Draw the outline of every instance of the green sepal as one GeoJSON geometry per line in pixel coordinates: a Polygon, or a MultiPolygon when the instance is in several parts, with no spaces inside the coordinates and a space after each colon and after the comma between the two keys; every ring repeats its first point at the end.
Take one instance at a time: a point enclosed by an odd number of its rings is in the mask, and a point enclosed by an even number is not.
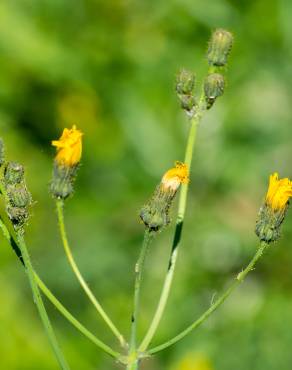
{"type": "Polygon", "coordinates": [[[269,205],[265,204],[260,208],[257,223],[256,221],[256,226],[255,231],[260,240],[268,243],[277,241],[281,235],[281,226],[284,220],[285,216],[288,206],[287,206],[282,210],[274,211],[269,205]]]}
{"type": "Polygon", "coordinates": [[[68,166],[60,165],[55,160],[53,171],[53,176],[50,187],[50,191],[53,196],[58,199],[65,199],[72,194],[74,190],[73,187],[74,181],[77,173],[78,165],[72,167],[68,166]]]}

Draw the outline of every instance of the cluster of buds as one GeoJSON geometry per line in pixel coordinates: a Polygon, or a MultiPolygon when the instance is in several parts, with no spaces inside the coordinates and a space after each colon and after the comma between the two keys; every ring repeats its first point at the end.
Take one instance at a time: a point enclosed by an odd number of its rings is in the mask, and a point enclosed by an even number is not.
{"type": "Polygon", "coordinates": [[[9,217],[15,229],[19,232],[23,232],[23,228],[28,219],[29,215],[29,206],[31,205],[32,201],[31,195],[28,190],[25,182],[24,175],[24,169],[22,165],[18,163],[14,162],[9,162],[5,165],[3,183],[5,188],[6,196],[6,210],[9,217]]]}
{"type": "Polygon", "coordinates": [[[224,93],[225,82],[224,77],[220,72],[220,67],[226,66],[233,42],[233,37],[231,33],[225,30],[221,29],[217,29],[212,35],[209,44],[207,55],[208,62],[212,70],[212,73],[209,73],[204,82],[204,88],[205,100],[207,105],[206,108],[210,109],[214,103],[216,99],[224,93]]]}
{"type": "Polygon", "coordinates": [[[195,79],[195,75],[191,72],[184,69],[182,70],[181,70],[177,77],[176,90],[179,100],[181,104],[181,108],[186,112],[189,117],[193,116],[195,112],[196,102],[194,95],[195,79]]]}
{"type": "Polygon", "coordinates": [[[53,196],[58,199],[65,199],[73,193],[73,185],[76,175],[78,167],[80,162],[82,151],[82,132],[76,128],[75,124],[71,129],[65,128],[59,140],[52,141],[52,145],[57,148],[57,152],[54,163],[53,176],[50,189],[53,196]]]}
{"type": "Polygon", "coordinates": [[[188,170],[186,165],[180,162],[176,162],[175,167],[167,171],[162,178],[160,183],[155,190],[153,196],[145,206],[141,209],[140,213],[140,217],[144,224],[146,228],[150,231],[155,232],[160,231],[164,227],[168,225],[170,221],[169,214],[169,210],[172,204],[174,198],[179,188],[180,184],[184,184],[188,183],[189,179],[188,170]]]}
{"type": "Polygon", "coordinates": [[[182,108],[191,119],[198,111],[211,108],[217,98],[223,95],[225,84],[224,76],[221,72],[222,67],[226,66],[233,42],[233,37],[231,33],[222,29],[218,29],[213,32],[210,40],[207,55],[207,59],[210,67],[209,72],[203,83],[203,99],[199,99],[197,104],[194,93],[195,83],[195,77],[193,73],[183,69],[179,74],[177,78],[176,91],[182,108]],[[202,101],[203,105],[200,104],[202,101]]]}
{"type": "Polygon", "coordinates": [[[279,179],[278,174],[274,173],[270,178],[268,190],[266,195],[265,200],[259,212],[258,219],[256,225],[256,233],[260,240],[269,243],[278,240],[280,236],[280,230],[289,204],[289,200],[292,195],[292,181],[287,178],[279,179]]]}

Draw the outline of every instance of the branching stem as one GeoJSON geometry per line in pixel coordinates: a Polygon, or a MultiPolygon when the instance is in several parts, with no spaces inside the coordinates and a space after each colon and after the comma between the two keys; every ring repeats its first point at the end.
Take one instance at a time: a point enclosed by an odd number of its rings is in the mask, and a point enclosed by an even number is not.
{"type": "Polygon", "coordinates": [[[204,313],[195,321],[179,334],[173,338],[162,344],[149,350],[147,354],[152,355],[165,349],[169,347],[178,342],[204,322],[229,296],[240,284],[245,278],[248,273],[254,269],[256,263],[260,259],[268,245],[264,242],[262,242],[257,250],[257,251],[252,259],[245,269],[237,275],[233,283],[204,313]]]}
{"type": "MultiPolygon", "coordinates": [[[[41,279],[37,273],[38,272],[33,271],[34,277],[36,282],[43,293],[48,299],[65,318],[78,330],[86,337],[92,342],[105,352],[117,360],[121,360],[121,355],[117,352],[114,351],[108,346],[99,339],[79,322],[62,304],[49,289],[41,279]]],[[[22,254],[18,246],[17,242],[14,238],[10,233],[0,216],[0,227],[2,231],[4,236],[8,241],[14,251],[22,264],[24,265],[22,254]]]]}
{"type": "MultiPolygon", "coordinates": [[[[181,188],[179,200],[178,211],[176,222],[176,226],[168,267],[160,297],[155,313],[149,328],[139,348],[139,352],[144,352],[148,347],[153,338],[161,320],[167,303],[173,279],[177,259],[179,243],[180,243],[181,236],[186,208],[187,197],[188,193],[188,184],[183,184],[181,188]]],[[[205,104],[203,100],[203,96],[202,94],[197,112],[190,122],[190,127],[184,161],[190,172],[193,154],[193,150],[197,132],[197,127],[205,110],[205,104]]]]}

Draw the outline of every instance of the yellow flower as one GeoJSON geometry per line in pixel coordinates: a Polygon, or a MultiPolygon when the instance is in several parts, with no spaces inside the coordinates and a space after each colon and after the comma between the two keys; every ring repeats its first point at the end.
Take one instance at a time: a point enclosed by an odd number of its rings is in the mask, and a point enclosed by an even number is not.
{"type": "Polygon", "coordinates": [[[64,128],[62,135],[59,140],[53,140],[51,144],[57,148],[57,154],[55,160],[59,165],[63,165],[67,167],[73,167],[79,163],[81,158],[82,150],[82,137],[83,133],[79,130],[78,130],[75,125],[70,129],[64,128]]]}
{"type": "Polygon", "coordinates": [[[266,197],[266,202],[274,211],[285,210],[286,207],[288,203],[290,197],[292,197],[292,181],[287,178],[284,178],[279,180],[278,175],[278,173],[275,173],[270,176],[270,178],[268,190],[266,197]]]}
{"type": "Polygon", "coordinates": [[[176,163],[175,161],[175,167],[167,171],[164,175],[161,182],[162,187],[166,190],[171,189],[169,190],[175,191],[177,190],[181,183],[182,184],[187,184],[189,181],[189,172],[186,164],[177,161],[176,163]]]}

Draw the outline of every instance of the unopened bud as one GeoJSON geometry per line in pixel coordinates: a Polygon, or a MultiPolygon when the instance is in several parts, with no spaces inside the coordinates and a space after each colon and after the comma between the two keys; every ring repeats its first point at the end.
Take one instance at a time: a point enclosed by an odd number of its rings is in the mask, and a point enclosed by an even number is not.
{"type": "Polygon", "coordinates": [[[191,72],[187,70],[183,69],[184,70],[181,70],[177,77],[177,79],[176,90],[178,94],[192,94],[195,84],[195,75],[191,72]]]}
{"type": "Polygon", "coordinates": [[[194,109],[195,105],[196,105],[196,101],[194,96],[190,95],[180,95],[179,99],[180,99],[181,104],[181,108],[183,109],[187,112],[191,114],[194,109]]]}
{"type": "Polygon", "coordinates": [[[24,169],[22,165],[18,163],[14,162],[9,162],[6,167],[4,171],[4,183],[6,194],[6,210],[9,217],[16,231],[22,233],[24,232],[24,226],[29,216],[29,207],[32,201],[31,196],[26,186],[24,176],[24,169]]]}
{"type": "Polygon", "coordinates": [[[6,210],[10,220],[11,220],[12,223],[15,230],[22,233],[24,232],[24,228],[23,228],[29,216],[29,214],[27,208],[18,207],[14,207],[10,205],[7,205],[6,210]]]}
{"type": "Polygon", "coordinates": [[[211,108],[215,101],[219,96],[223,95],[225,82],[224,83],[224,78],[221,74],[215,73],[211,74],[209,74],[206,78],[204,82],[204,87],[205,97],[207,104],[207,109],[211,108]]]}
{"type": "Polygon", "coordinates": [[[30,205],[31,203],[31,195],[28,191],[26,185],[22,182],[23,183],[12,185],[8,185],[6,189],[7,195],[9,199],[12,206],[15,207],[26,207],[30,205]]]}
{"type": "Polygon", "coordinates": [[[19,183],[23,180],[24,174],[24,169],[22,165],[16,162],[9,162],[6,167],[4,173],[4,179],[7,184],[14,184],[19,183]]]}
{"type": "Polygon", "coordinates": [[[184,109],[188,116],[192,117],[195,111],[196,101],[193,92],[195,84],[195,77],[193,73],[184,69],[178,74],[177,79],[176,89],[181,105],[182,109],[184,109]]]}
{"type": "Polygon", "coordinates": [[[218,29],[212,34],[208,49],[207,58],[210,65],[217,66],[224,66],[227,64],[227,60],[232,47],[233,41],[233,37],[231,33],[222,29],[218,29]]]}

